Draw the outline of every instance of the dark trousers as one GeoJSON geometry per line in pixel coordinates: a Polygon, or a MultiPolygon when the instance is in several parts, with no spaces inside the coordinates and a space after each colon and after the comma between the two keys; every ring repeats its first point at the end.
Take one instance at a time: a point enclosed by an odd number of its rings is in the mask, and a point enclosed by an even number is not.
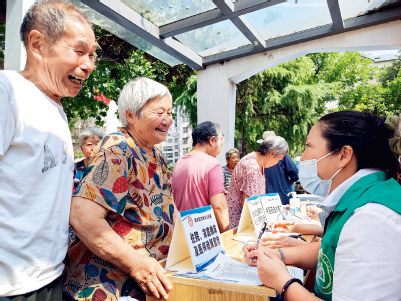
{"type": "Polygon", "coordinates": [[[60,276],[52,282],[45,286],[35,291],[27,293],[27,294],[8,297],[10,300],[15,301],[61,301],[62,299],[62,283],[61,276],[60,276]]]}

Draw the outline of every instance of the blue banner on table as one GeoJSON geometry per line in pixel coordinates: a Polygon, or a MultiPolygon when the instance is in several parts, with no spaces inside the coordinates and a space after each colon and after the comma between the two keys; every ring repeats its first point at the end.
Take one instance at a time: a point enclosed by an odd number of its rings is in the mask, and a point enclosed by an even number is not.
{"type": "Polygon", "coordinates": [[[166,269],[170,270],[198,272],[212,262],[220,252],[224,253],[224,249],[213,210],[211,206],[208,206],[180,212],[180,216],[175,227],[166,265],[166,269]]]}

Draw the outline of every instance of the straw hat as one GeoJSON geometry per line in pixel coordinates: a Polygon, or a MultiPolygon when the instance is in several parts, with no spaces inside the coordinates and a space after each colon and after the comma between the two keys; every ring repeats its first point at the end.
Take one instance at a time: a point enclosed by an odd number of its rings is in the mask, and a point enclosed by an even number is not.
{"type": "Polygon", "coordinates": [[[275,131],[265,131],[263,134],[263,139],[261,139],[257,140],[257,143],[261,143],[267,138],[272,136],[276,136],[274,132],[275,131]]]}

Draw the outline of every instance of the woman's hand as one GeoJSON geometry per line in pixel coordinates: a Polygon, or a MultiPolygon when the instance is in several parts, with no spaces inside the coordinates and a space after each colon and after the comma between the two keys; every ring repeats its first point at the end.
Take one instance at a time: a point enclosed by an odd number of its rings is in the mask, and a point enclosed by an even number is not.
{"type": "Polygon", "coordinates": [[[318,216],[318,212],[319,213],[323,211],[321,208],[315,206],[311,206],[309,207],[308,208],[308,216],[315,220],[319,220],[318,216]]]}
{"type": "Polygon", "coordinates": [[[259,277],[263,284],[274,289],[279,292],[281,292],[283,287],[287,281],[293,278],[289,273],[284,263],[278,258],[275,255],[271,250],[264,248],[258,248],[258,250],[251,251],[249,254],[250,257],[257,256],[257,268],[259,277]]]}
{"type": "Polygon", "coordinates": [[[284,236],[277,237],[277,235],[273,235],[270,237],[263,238],[261,242],[262,246],[269,248],[276,249],[276,248],[293,247],[307,243],[303,241],[302,240],[290,237],[284,236]]]}
{"type": "Polygon", "coordinates": [[[270,227],[272,231],[272,233],[287,233],[291,232],[291,230],[294,224],[295,223],[287,221],[283,220],[285,221],[277,221],[272,223],[270,227]]]}
{"type": "Polygon", "coordinates": [[[154,296],[157,298],[163,297],[164,299],[168,299],[168,294],[172,287],[165,275],[166,272],[154,258],[142,256],[134,267],[129,274],[139,285],[145,294],[149,296],[154,296]]]}
{"type": "MultiPolygon", "coordinates": [[[[258,258],[256,257],[253,259],[252,264],[250,262],[253,256],[253,255],[250,254],[255,250],[256,244],[252,244],[248,245],[245,245],[242,250],[244,254],[244,259],[247,264],[253,266],[257,266],[258,258]]],[[[270,252],[280,259],[281,257],[280,253],[276,250],[271,250],[270,252]]],[[[258,249],[259,250],[265,250],[265,249],[260,243],[258,249]]]]}
{"type": "Polygon", "coordinates": [[[245,245],[242,250],[244,254],[244,259],[247,264],[252,266],[256,266],[257,258],[254,258],[254,259],[251,264],[250,262],[252,258],[252,257],[249,256],[250,252],[254,250],[256,246],[256,244],[252,244],[248,245],[245,245]]]}

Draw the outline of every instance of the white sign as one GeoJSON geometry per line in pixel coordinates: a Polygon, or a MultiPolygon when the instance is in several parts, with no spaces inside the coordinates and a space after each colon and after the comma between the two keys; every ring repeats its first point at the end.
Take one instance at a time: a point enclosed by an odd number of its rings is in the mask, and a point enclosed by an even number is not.
{"type": "Polygon", "coordinates": [[[238,235],[253,235],[254,231],[260,231],[262,226],[265,221],[270,225],[272,221],[276,221],[277,217],[280,213],[282,209],[281,201],[279,195],[276,193],[272,194],[264,194],[250,197],[245,200],[238,227],[237,232],[238,235]]]}
{"type": "Polygon", "coordinates": [[[282,205],[280,197],[278,194],[267,194],[262,196],[261,197],[261,202],[264,209],[264,211],[268,225],[269,225],[273,222],[277,221],[277,219],[279,215],[282,211],[282,205]]]}
{"type": "Polygon", "coordinates": [[[166,270],[184,272],[198,272],[211,263],[217,256],[220,252],[224,253],[224,249],[213,210],[211,206],[207,206],[199,208],[180,212],[180,216],[175,226],[166,264],[166,270]]]}

